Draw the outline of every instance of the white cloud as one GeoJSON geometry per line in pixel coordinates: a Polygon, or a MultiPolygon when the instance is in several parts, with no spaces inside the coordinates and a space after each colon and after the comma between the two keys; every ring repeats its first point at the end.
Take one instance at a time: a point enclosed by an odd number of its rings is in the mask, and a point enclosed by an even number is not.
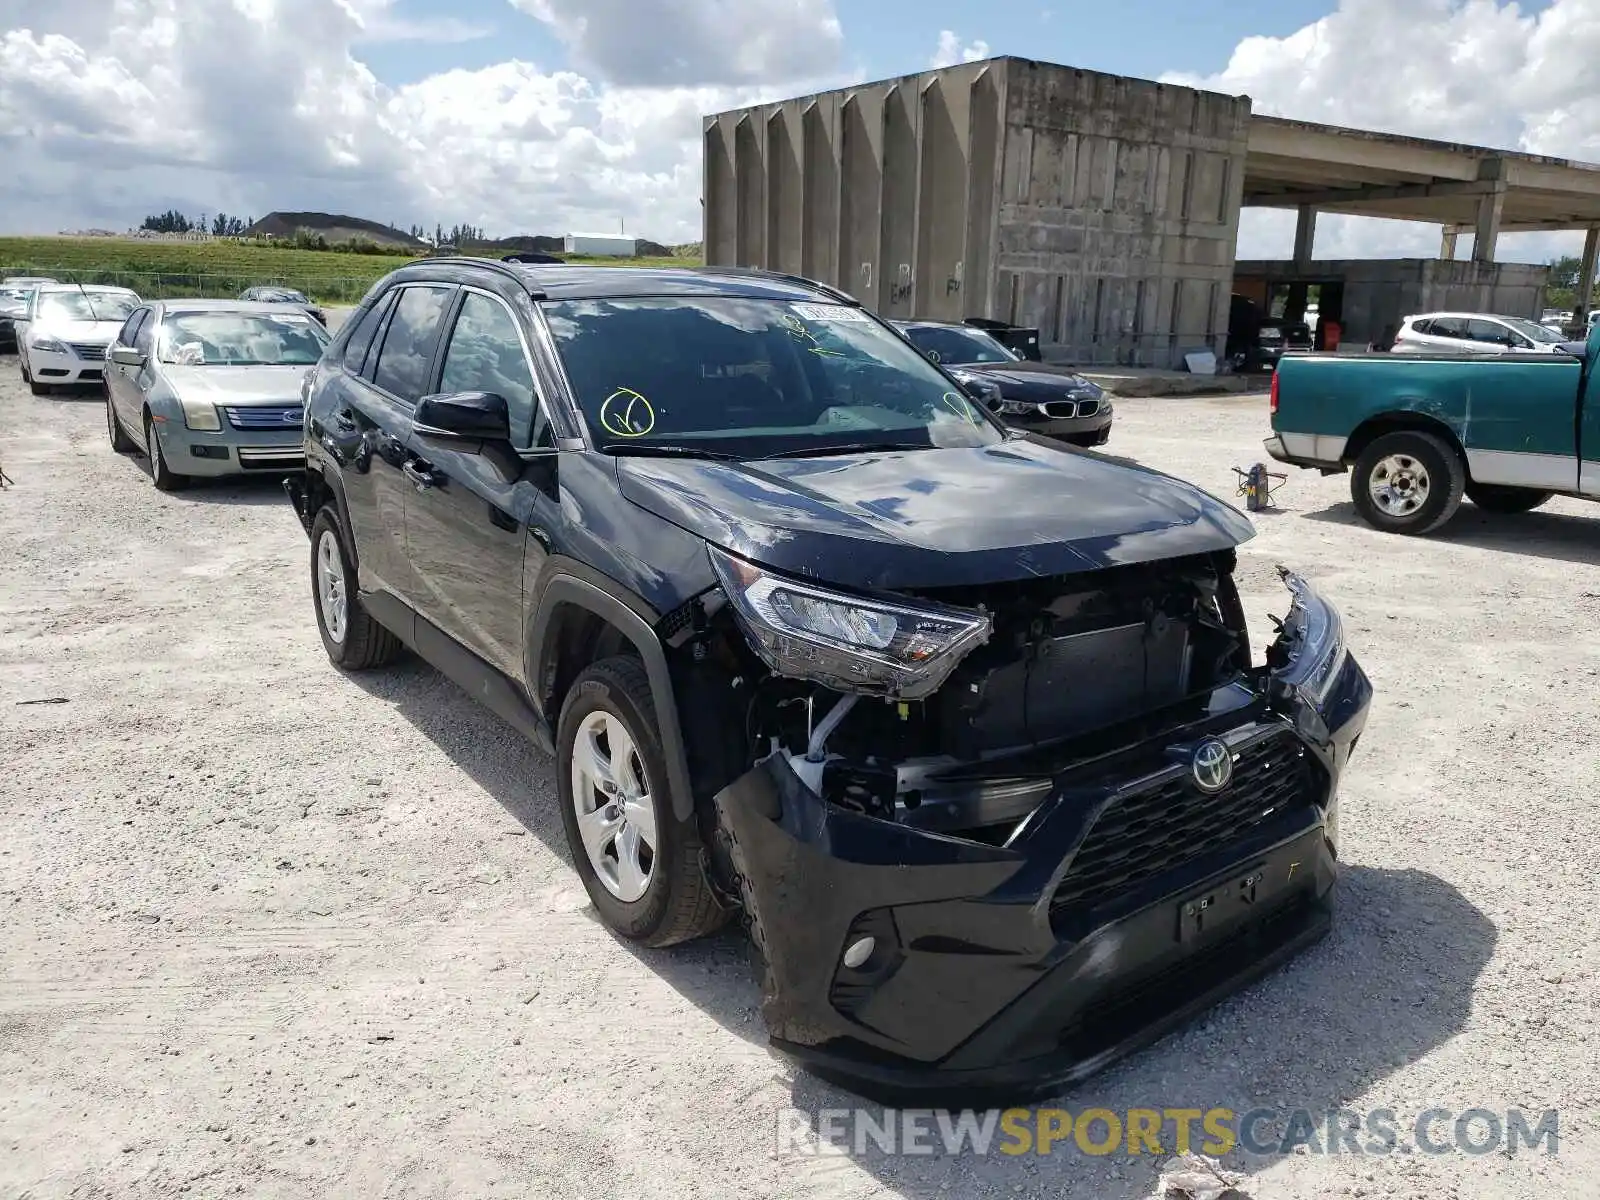
{"type": "Polygon", "coordinates": [[[939,37],[937,48],[929,63],[930,67],[937,69],[965,62],[971,62],[990,57],[991,49],[987,42],[978,40],[964,46],[959,35],[952,30],[941,30],[939,37]]]}
{"type": "Polygon", "coordinates": [[[830,0],[613,0],[511,0],[514,5],[545,22],[570,49],[574,65],[608,82],[629,85],[721,84],[726,85],[770,84],[825,75],[838,67],[844,37],[830,0]]]}
{"type": "Polygon", "coordinates": [[[565,0],[527,0],[572,45],[573,68],[551,70],[520,61],[439,73],[399,88],[386,87],[360,60],[360,46],[376,40],[462,38],[472,29],[399,17],[388,0],[73,0],[0,0],[0,186],[0,233],[87,227],[123,228],[167,207],[261,215],[273,209],[335,211],[405,224],[466,221],[503,234],[617,226],[666,242],[700,237],[700,114],[834,83],[840,30],[829,0],[660,0],[634,32],[656,29],[668,51],[681,50],[670,73],[653,61],[650,42],[620,38],[606,0],[588,0],[584,18],[565,0]],[[683,21],[674,34],[659,21],[669,8],[683,21]],[[651,66],[630,68],[630,54],[651,66]]]}
{"type": "MultiPolygon", "coordinates": [[[[1252,97],[1255,111],[1307,120],[1596,161],[1600,153],[1600,0],[1554,0],[1539,12],[1489,0],[1344,0],[1335,12],[1283,38],[1251,37],[1239,42],[1225,70],[1210,76],[1171,74],[1164,80],[1252,97]]],[[[1432,226],[1325,215],[1318,222],[1316,254],[1320,257],[1438,254],[1439,230],[1432,226]]],[[[1293,215],[1252,210],[1241,228],[1240,257],[1285,256],[1292,241],[1293,215]]],[[[1581,234],[1529,234],[1501,238],[1499,258],[1538,261],[1581,245],[1581,234]]]]}

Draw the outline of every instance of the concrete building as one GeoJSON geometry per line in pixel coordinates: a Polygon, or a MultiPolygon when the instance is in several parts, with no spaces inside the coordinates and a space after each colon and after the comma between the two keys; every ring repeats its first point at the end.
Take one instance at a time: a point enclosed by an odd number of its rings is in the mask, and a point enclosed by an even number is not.
{"type": "Polygon", "coordinates": [[[1241,206],[1290,207],[1299,213],[1295,252],[1287,268],[1251,263],[1251,273],[1303,308],[1309,286],[1323,288],[1324,315],[1371,324],[1381,304],[1373,297],[1404,276],[1417,284],[1398,296],[1474,295],[1534,312],[1542,301],[1543,275],[1492,261],[1499,234],[1529,228],[1589,228],[1587,278],[1591,278],[1600,210],[1600,169],[1558,160],[1253,116],[1249,100],[1014,58],[997,58],[711,116],[704,120],[705,249],[708,264],[759,266],[802,274],[843,288],[886,316],[955,319],[981,315],[1039,328],[1046,358],[1082,363],[1176,367],[1187,351],[1224,349],[1241,206]],[[1399,263],[1388,269],[1314,261],[1315,219],[1320,211],[1395,216],[1440,224],[1448,251],[1462,226],[1474,232],[1473,262],[1441,272],[1399,263]],[[1349,287],[1351,314],[1327,310],[1349,287]]]}

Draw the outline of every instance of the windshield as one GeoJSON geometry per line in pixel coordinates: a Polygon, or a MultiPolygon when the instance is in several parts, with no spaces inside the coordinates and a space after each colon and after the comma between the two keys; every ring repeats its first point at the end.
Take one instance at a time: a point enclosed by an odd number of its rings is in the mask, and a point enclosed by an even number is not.
{"type": "Polygon", "coordinates": [[[136,296],[123,292],[108,292],[89,289],[82,291],[41,293],[37,298],[38,316],[41,322],[53,319],[68,321],[125,321],[139,302],[136,296]]]}
{"type": "Polygon", "coordinates": [[[1003,439],[1001,431],[924,358],[863,311],[851,306],[723,297],[551,301],[542,307],[594,442],[620,454],[670,447],[751,457],[867,446],[948,447],[989,445],[1003,439]]]}
{"type": "Polygon", "coordinates": [[[904,329],[906,336],[915,346],[934,361],[947,364],[991,364],[1015,362],[1019,358],[988,334],[976,329],[965,329],[946,327],[921,326],[904,329]]]}
{"type": "Polygon", "coordinates": [[[1536,343],[1557,343],[1564,340],[1561,335],[1550,330],[1543,326],[1528,320],[1515,318],[1504,318],[1505,323],[1515,330],[1536,343]]]}
{"type": "Polygon", "coordinates": [[[197,312],[168,315],[159,333],[158,355],[161,362],[187,366],[256,365],[308,366],[317,363],[329,339],[322,327],[308,316],[296,313],[270,314],[223,312],[197,312]]]}

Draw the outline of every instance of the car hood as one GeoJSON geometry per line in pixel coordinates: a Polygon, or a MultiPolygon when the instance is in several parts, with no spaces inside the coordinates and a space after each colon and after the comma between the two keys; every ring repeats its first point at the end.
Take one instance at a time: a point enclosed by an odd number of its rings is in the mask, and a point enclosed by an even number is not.
{"type": "Polygon", "coordinates": [[[123,326],[124,321],[50,320],[31,323],[29,330],[30,336],[41,337],[51,337],[67,342],[110,343],[123,326]]]}
{"type": "Polygon", "coordinates": [[[244,405],[286,404],[297,405],[301,403],[301,384],[310,365],[228,366],[190,366],[163,364],[160,369],[169,387],[181,397],[215,404],[244,405]]]}
{"type": "Polygon", "coordinates": [[[903,590],[996,582],[1067,573],[1229,549],[1255,536],[1253,526],[1241,512],[1189,484],[1154,471],[1029,437],[985,447],[917,450],[750,462],[618,457],[620,490],[630,501],[720,547],[777,570],[859,589],[903,590]]]}
{"type": "Polygon", "coordinates": [[[1063,390],[1080,389],[1091,385],[1091,381],[1068,368],[1043,363],[1025,362],[999,364],[952,364],[958,369],[978,374],[1005,384],[1054,386],[1063,390]]]}

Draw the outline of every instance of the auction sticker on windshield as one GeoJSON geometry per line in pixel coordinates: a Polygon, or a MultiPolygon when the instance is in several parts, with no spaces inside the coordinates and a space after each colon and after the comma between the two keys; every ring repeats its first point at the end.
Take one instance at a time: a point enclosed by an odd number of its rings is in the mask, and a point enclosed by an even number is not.
{"type": "Polygon", "coordinates": [[[805,320],[824,322],[865,322],[869,318],[859,309],[842,305],[824,305],[796,304],[791,307],[797,316],[805,320]]]}

